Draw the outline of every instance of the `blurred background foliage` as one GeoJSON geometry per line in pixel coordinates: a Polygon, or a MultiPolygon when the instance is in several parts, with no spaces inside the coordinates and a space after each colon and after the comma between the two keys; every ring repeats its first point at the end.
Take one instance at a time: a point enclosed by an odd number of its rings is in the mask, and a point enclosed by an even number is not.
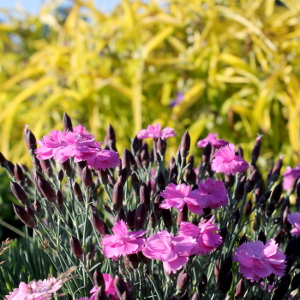
{"type": "MultiPolygon", "coordinates": [[[[249,159],[252,146],[257,133],[263,133],[263,149],[259,164],[266,171],[280,153],[285,154],[284,163],[293,166],[299,162],[300,140],[300,2],[292,0],[278,2],[274,0],[199,0],[137,1],[123,0],[109,13],[98,11],[92,0],[73,0],[73,7],[61,8],[62,1],[48,1],[41,8],[37,16],[20,11],[21,17],[16,17],[14,12],[1,9],[6,18],[0,25],[0,151],[14,163],[30,163],[23,139],[23,128],[27,123],[38,139],[53,129],[62,129],[62,116],[64,111],[70,115],[75,125],[81,123],[96,136],[97,141],[103,141],[107,126],[110,122],[116,130],[119,150],[130,147],[130,140],[140,129],[155,121],[176,129],[177,137],[170,140],[171,155],[175,154],[178,143],[184,131],[188,128],[192,139],[192,151],[199,158],[201,151],[195,147],[196,141],[211,132],[218,133],[219,137],[241,145],[245,151],[245,158],[249,159]]],[[[2,188],[0,202],[4,197],[2,188]]]]}

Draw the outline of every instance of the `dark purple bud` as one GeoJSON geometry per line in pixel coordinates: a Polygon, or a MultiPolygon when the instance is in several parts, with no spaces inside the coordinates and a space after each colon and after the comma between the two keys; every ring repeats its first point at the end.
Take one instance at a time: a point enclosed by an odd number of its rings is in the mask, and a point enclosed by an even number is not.
{"type": "Polygon", "coordinates": [[[122,157],[122,167],[127,169],[128,172],[130,170],[131,162],[131,156],[132,156],[131,152],[127,149],[126,148],[123,150],[122,157]]]}
{"type": "Polygon", "coordinates": [[[195,168],[194,167],[194,156],[195,155],[191,154],[188,159],[188,164],[189,164],[188,168],[191,169],[195,168]]]}
{"type": "Polygon", "coordinates": [[[198,294],[195,292],[192,297],[191,300],[201,300],[198,294]]]}
{"type": "Polygon", "coordinates": [[[261,230],[258,236],[258,240],[262,241],[265,245],[266,243],[266,236],[262,230],[261,230]]]}
{"type": "Polygon", "coordinates": [[[108,172],[108,180],[110,184],[114,186],[116,183],[116,181],[114,177],[112,177],[108,172]]]}
{"type": "Polygon", "coordinates": [[[139,259],[137,254],[135,253],[133,254],[131,254],[127,255],[127,258],[129,262],[129,266],[133,269],[137,269],[139,264],[139,259]]]}
{"type": "Polygon", "coordinates": [[[290,283],[291,279],[290,275],[286,275],[282,277],[277,288],[274,289],[273,296],[272,300],[278,300],[285,299],[285,295],[288,290],[290,283]]]}
{"type": "Polygon", "coordinates": [[[74,195],[75,195],[77,201],[82,202],[84,201],[83,196],[82,190],[81,189],[78,183],[76,181],[73,186],[74,191],[74,195]]]}
{"type": "Polygon", "coordinates": [[[7,161],[3,154],[2,153],[1,151],[0,153],[0,164],[3,168],[5,166],[7,161]]]}
{"type": "Polygon", "coordinates": [[[259,134],[254,143],[254,146],[252,150],[252,162],[256,163],[260,154],[261,142],[262,135],[259,134]]]}
{"type": "Polygon", "coordinates": [[[274,166],[272,170],[272,172],[270,180],[274,182],[277,181],[280,175],[280,171],[282,166],[282,163],[283,155],[280,155],[279,159],[277,161],[274,166]]]}
{"type": "Polygon", "coordinates": [[[132,172],[131,175],[131,180],[132,186],[136,194],[139,191],[140,183],[136,173],[134,172],[132,172]]]}
{"type": "Polygon", "coordinates": [[[245,206],[244,209],[245,215],[246,217],[251,213],[252,209],[252,203],[251,199],[247,201],[245,206]]]}
{"type": "Polygon", "coordinates": [[[34,155],[32,155],[32,162],[36,170],[41,171],[41,167],[39,159],[34,155]]]}
{"type": "Polygon", "coordinates": [[[238,151],[237,149],[238,156],[242,157],[243,159],[244,155],[244,152],[241,146],[239,144],[238,146],[238,151]]]}
{"type": "Polygon", "coordinates": [[[171,165],[169,171],[169,180],[173,180],[171,179],[175,178],[175,181],[178,175],[178,169],[176,163],[174,162],[175,163],[171,165]]]}
{"type": "Polygon", "coordinates": [[[156,198],[155,196],[153,207],[154,205],[154,212],[157,219],[158,221],[161,218],[163,209],[161,208],[160,207],[161,202],[162,204],[163,198],[159,195],[160,194],[156,195],[156,198]]]}
{"type": "Polygon", "coordinates": [[[113,208],[115,211],[119,211],[122,207],[123,203],[124,192],[122,183],[118,182],[114,185],[112,198],[113,208]]]}
{"type": "Polygon", "coordinates": [[[128,292],[128,289],[126,284],[123,279],[117,276],[116,276],[114,280],[114,286],[119,297],[120,299],[121,297],[124,292],[128,292]]]}
{"type": "Polygon", "coordinates": [[[280,245],[282,240],[282,231],[280,231],[282,230],[278,231],[274,238],[276,242],[276,244],[280,245]]]}
{"type": "Polygon", "coordinates": [[[91,222],[95,230],[99,232],[99,234],[104,235],[105,233],[105,227],[104,223],[100,217],[98,215],[94,213],[92,213],[91,220],[91,222]]]}
{"type": "Polygon", "coordinates": [[[15,177],[17,181],[22,182],[25,180],[25,177],[23,172],[21,168],[17,163],[14,167],[14,177],[15,177]]]}
{"type": "Polygon", "coordinates": [[[271,199],[274,200],[275,203],[277,203],[280,198],[282,191],[282,182],[280,182],[280,183],[276,185],[272,192],[271,199]]]}
{"type": "Polygon", "coordinates": [[[232,263],[233,261],[231,256],[228,256],[222,263],[219,273],[218,278],[218,282],[221,282],[223,278],[227,273],[231,271],[232,265],[232,263]]]}
{"type": "Polygon", "coordinates": [[[121,297],[121,300],[135,300],[135,299],[130,291],[124,291],[124,292],[121,297]]]}
{"type": "Polygon", "coordinates": [[[107,170],[105,170],[101,169],[97,171],[98,177],[100,181],[101,184],[103,185],[107,185],[108,183],[108,174],[107,170]]]}
{"type": "Polygon", "coordinates": [[[196,184],[196,177],[197,177],[195,172],[194,169],[190,168],[189,167],[186,171],[186,180],[188,184],[192,185],[196,184]]]}
{"type": "Polygon", "coordinates": [[[239,241],[239,246],[243,244],[244,243],[246,243],[248,241],[246,235],[244,234],[239,241]]]}
{"type": "Polygon", "coordinates": [[[235,196],[237,200],[241,200],[243,196],[244,192],[244,188],[246,180],[246,176],[242,176],[240,180],[237,184],[235,191],[235,196]]]}
{"type": "Polygon", "coordinates": [[[64,202],[63,195],[61,191],[61,190],[58,189],[56,192],[56,201],[59,209],[62,210],[64,206],[64,202]]]}
{"type": "Polygon", "coordinates": [[[24,137],[27,149],[30,151],[31,150],[34,154],[34,152],[37,147],[36,139],[34,135],[31,131],[26,124],[24,131],[24,137]]]}
{"type": "Polygon", "coordinates": [[[127,224],[130,230],[133,231],[134,231],[135,223],[135,219],[136,209],[132,210],[129,210],[127,214],[127,224]]]}
{"type": "Polygon", "coordinates": [[[159,189],[160,190],[164,190],[166,185],[166,183],[165,178],[162,172],[160,170],[157,176],[156,181],[156,182],[159,189]]]}
{"type": "Polygon", "coordinates": [[[219,234],[221,235],[223,242],[224,242],[227,236],[228,230],[226,226],[222,228],[221,227],[219,234]]]}
{"type": "Polygon", "coordinates": [[[224,275],[218,285],[219,286],[219,290],[225,294],[226,293],[229,291],[232,281],[232,271],[229,272],[225,274],[224,275]]]}
{"type": "Polygon", "coordinates": [[[180,210],[182,211],[178,210],[177,217],[177,224],[179,227],[182,221],[186,222],[188,219],[188,211],[187,204],[184,204],[184,206],[182,210],[180,210]]]}
{"type": "MultiPolygon", "coordinates": [[[[208,280],[207,279],[207,275],[206,277],[205,273],[202,273],[199,283],[198,288],[199,286],[199,292],[202,294],[204,294],[206,290],[208,280]]],[[[216,265],[214,266],[218,269],[218,267],[216,267],[216,265]]],[[[215,270],[217,271],[218,274],[218,271],[219,270],[215,270]]],[[[219,275],[217,274],[217,275],[215,274],[217,276],[219,275]]]]}
{"type": "Polygon", "coordinates": [[[140,156],[139,155],[135,155],[134,157],[135,163],[136,164],[138,168],[143,169],[143,167],[140,156]]]}
{"type": "Polygon", "coordinates": [[[86,187],[91,187],[93,183],[93,180],[91,170],[87,167],[89,166],[85,166],[82,171],[81,175],[81,179],[83,183],[86,187]]]}
{"type": "Polygon", "coordinates": [[[288,257],[294,254],[294,252],[297,247],[297,238],[294,236],[293,236],[288,243],[286,247],[285,252],[286,257],[288,257]]]}
{"type": "Polygon", "coordinates": [[[261,218],[258,216],[257,216],[254,221],[253,228],[254,231],[258,231],[260,227],[261,218]]]}
{"type": "Polygon", "coordinates": [[[287,217],[288,219],[288,216],[290,213],[289,207],[288,206],[284,209],[282,219],[284,225],[288,227],[290,227],[290,222],[289,224],[287,217]]]}
{"type": "Polygon", "coordinates": [[[182,291],[187,289],[187,287],[189,280],[189,276],[187,272],[184,269],[178,274],[176,288],[178,291],[182,291]]]}
{"type": "Polygon", "coordinates": [[[245,284],[243,280],[244,279],[240,279],[238,283],[237,284],[235,292],[235,299],[243,299],[246,289],[245,288],[245,284]]]}
{"type": "Polygon", "coordinates": [[[102,273],[98,270],[96,270],[93,275],[93,279],[95,286],[100,287],[105,288],[105,281],[102,273]]]}
{"type": "Polygon", "coordinates": [[[51,160],[40,160],[40,164],[43,172],[49,176],[49,177],[53,176],[53,172],[52,167],[50,161],[51,160]]]}
{"type": "Polygon", "coordinates": [[[255,188],[254,193],[255,191],[255,202],[258,202],[260,197],[262,196],[263,192],[263,186],[261,180],[259,180],[256,185],[255,188]]]}
{"type": "Polygon", "coordinates": [[[51,202],[55,202],[56,198],[56,194],[54,189],[52,187],[48,182],[48,181],[44,179],[42,175],[40,173],[36,172],[36,181],[38,188],[41,193],[47,200],[51,202]]]}
{"type": "Polygon", "coordinates": [[[64,177],[64,173],[63,170],[60,170],[58,173],[58,179],[61,183],[64,177]]]}
{"type": "MultiPolygon", "coordinates": [[[[154,160],[159,162],[160,160],[161,159],[157,157],[156,152],[155,153],[155,158],[154,155],[154,149],[152,148],[150,153],[149,154],[149,159],[152,164],[154,161],[154,160]]],[[[153,147],[155,147],[155,143],[154,142],[153,147]]]]}
{"type": "Polygon", "coordinates": [[[249,176],[245,184],[245,191],[246,193],[250,193],[253,189],[255,185],[256,181],[257,183],[258,176],[256,175],[258,175],[256,170],[254,170],[249,176]]]}
{"type": "Polygon", "coordinates": [[[182,300],[189,300],[188,293],[188,292],[186,289],[185,291],[182,295],[181,294],[179,299],[182,300]]]}
{"type": "Polygon", "coordinates": [[[126,168],[124,168],[120,171],[119,176],[117,181],[122,183],[124,186],[126,182],[128,177],[128,172],[126,168]]]}
{"type": "Polygon", "coordinates": [[[181,140],[180,149],[180,153],[183,158],[187,157],[188,154],[190,149],[190,140],[191,142],[190,136],[188,132],[188,130],[186,130],[186,131],[183,135],[181,140]]]}
{"type": "Polygon", "coordinates": [[[172,219],[172,215],[170,210],[168,209],[163,209],[162,212],[163,220],[166,227],[170,230],[170,227],[171,229],[173,223],[172,219]]]}
{"type": "Polygon", "coordinates": [[[34,228],[36,225],[36,219],[22,207],[18,205],[12,204],[15,213],[18,217],[26,226],[30,228],[34,228]]]}
{"type": "Polygon", "coordinates": [[[94,300],[108,300],[107,296],[105,292],[105,287],[104,289],[101,285],[101,288],[100,286],[97,292],[96,292],[94,300]]]}
{"type": "Polygon", "coordinates": [[[34,211],[35,210],[38,214],[41,210],[41,205],[39,201],[37,200],[35,200],[33,204],[34,211]]]}
{"type": "Polygon", "coordinates": [[[155,228],[157,224],[157,221],[155,215],[153,211],[151,211],[149,218],[149,223],[153,229],[154,228],[155,228]]]}
{"type": "Polygon", "coordinates": [[[145,203],[141,203],[136,210],[135,217],[135,229],[137,230],[141,230],[143,227],[146,220],[147,211],[147,207],[146,207],[145,203]]]}
{"type": "Polygon", "coordinates": [[[59,165],[61,165],[61,168],[68,177],[71,177],[72,173],[73,170],[71,165],[69,159],[67,160],[59,165]]]}
{"type": "Polygon", "coordinates": [[[138,139],[136,135],[134,139],[132,139],[131,146],[131,150],[134,155],[136,155],[139,151],[142,145],[142,140],[138,139]]]}
{"type": "Polygon", "coordinates": [[[225,182],[224,182],[226,187],[229,188],[231,188],[234,184],[234,176],[232,175],[225,175],[225,182]]]}
{"type": "Polygon", "coordinates": [[[31,207],[26,204],[25,205],[24,209],[25,207],[25,209],[29,214],[32,218],[35,218],[35,212],[34,211],[31,207]]]}
{"type": "Polygon", "coordinates": [[[209,143],[203,148],[202,157],[202,164],[207,163],[209,163],[211,154],[212,152],[212,147],[210,143],[209,143]]]}
{"type": "MultiPolygon", "coordinates": [[[[141,152],[140,159],[143,166],[148,167],[149,165],[149,161],[150,159],[148,151],[148,148],[145,147],[141,152]]],[[[137,164],[138,166],[138,163],[137,164]]]]}
{"type": "Polygon", "coordinates": [[[65,114],[64,112],[63,119],[63,126],[64,132],[70,131],[73,132],[73,128],[71,119],[66,112],[65,114]]]}
{"type": "Polygon", "coordinates": [[[76,165],[76,169],[79,176],[81,177],[82,172],[85,167],[87,166],[87,163],[84,159],[83,161],[77,162],[76,165]]]}
{"type": "Polygon", "coordinates": [[[114,129],[111,125],[112,124],[109,124],[107,129],[106,134],[105,140],[108,141],[116,141],[116,137],[114,129]]]}
{"type": "Polygon", "coordinates": [[[281,207],[280,206],[284,203],[285,199],[284,197],[281,197],[275,205],[276,210],[277,209],[281,207]]]}
{"type": "Polygon", "coordinates": [[[238,208],[233,214],[232,217],[233,223],[236,224],[238,223],[240,218],[240,213],[238,208]]]}
{"type": "Polygon", "coordinates": [[[21,186],[17,183],[13,181],[10,181],[10,187],[14,195],[21,204],[26,205],[24,204],[28,203],[28,199],[27,195],[21,186]]]}
{"type": "Polygon", "coordinates": [[[166,139],[164,140],[159,137],[157,141],[156,142],[156,151],[162,156],[164,156],[166,151],[167,144],[166,143],[166,139]]]}
{"type": "Polygon", "coordinates": [[[290,271],[292,266],[296,260],[294,255],[290,255],[292,256],[285,256],[287,257],[286,259],[286,263],[285,274],[288,274],[290,271]]]}
{"type": "Polygon", "coordinates": [[[139,190],[140,203],[144,203],[146,206],[150,205],[150,192],[148,186],[144,183],[142,183],[139,190]]]}
{"type": "Polygon", "coordinates": [[[259,198],[259,205],[261,205],[265,204],[268,200],[272,192],[270,191],[269,191],[265,193],[259,198]]]}
{"type": "Polygon", "coordinates": [[[81,260],[83,255],[83,250],[79,241],[76,237],[72,236],[71,236],[70,240],[70,244],[71,250],[74,255],[77,259],[81,260]]]}
{"type": "Polygon", "coordinates": [[[292,290],[294,290],[298,288],[299,288],[300,284],[300,273],[297,273],[294,277],[292,281],[291,286],[292,290]]]}
{"type": "Polygon", "coordinates": [[[273,201],[272,201],[268,204],[266,214],[267,217],[271,217],[275,209],[275,205],[273,201]]]}
{"type": "Polygon", "coordinates": [[[123,206],[117,213],[115,217],[115,222],[120,222],[118,221],[122,220],[126,222],[125,212],[124,211],[123,206]]]}
{"type": "Polygon", "coordinates": [[[89,252],[86,254],[86,259],[87,261],[92,260],[95,258],[95,253],[89,252]]]}

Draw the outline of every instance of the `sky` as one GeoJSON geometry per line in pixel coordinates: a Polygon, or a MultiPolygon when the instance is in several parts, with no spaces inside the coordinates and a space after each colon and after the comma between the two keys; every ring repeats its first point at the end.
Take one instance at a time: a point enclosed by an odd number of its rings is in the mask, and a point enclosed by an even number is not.
{"type": "MultiPolygon", "coordinates": [[[[16,7],[19,4],[27,11],[31,13],[36,14],[39,12],[39,6],[45,2],[45,0],[0,0],[0,8],[12,9],[16,7]]],[[[116,4],[120,2],[122,0],[94,0],[95,4],[96,3],[97,7],[104,11],[108,12],[112,10],[116,4]]],[[[67,6],[73,3],[71,0],[66,0],[62,3],[67,6]]]]}

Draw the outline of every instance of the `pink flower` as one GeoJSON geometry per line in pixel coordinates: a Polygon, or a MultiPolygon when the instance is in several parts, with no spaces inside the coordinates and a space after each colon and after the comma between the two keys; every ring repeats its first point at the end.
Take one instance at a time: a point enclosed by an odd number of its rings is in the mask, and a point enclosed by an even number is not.
{"type": "MultiPolygon", "coordinates": [[[[117,300],[119,299],[115,288],[114,285],[114,279],[111,275],[103,273],[103,275],[102,273],[105,283],[105,292],[107,296],[108,296],[110,300],[117,300]]],[[[95,295],[98,290],[98,287],[96,286],[89,292],[92,294],[93,294],[90,299],[93,300],[95,299],[95,295]]]]}
{"type": "Polygon", "coordinates": [[[283,173],[283,186],[284,190],[288,190],[293,188],[294,186],[295,181],[300,177],[300,164],[298,164],[296,168],[292,169],[291,167],[287,166],[285,173],[283,173]]]}
{"type": "Polygon", "coordinates": [[[122,256],[139,252],[142,248],[144,244],[146,239],[141,237],[143,235],[147,232],[146,231],[128,232],[128,228],[126,224],[123,220],[119,220],[112,229],[114,235],[106,235],[103,239],[101,245],[104,247],[103,250],[104,255],[108,258],[114,259],[115,260],[122,256]]]}
{"type": "Polygon", "coordinates": [[[82,138],[84,140],[93,140],[94,138],[94,137],[91,133],[87,131],[85,127],[80,124],[78,125],[73,127],[73,132],[79,134],[82,138]]]}
{"type": "Polygon", "coordinates": [[[169,183],[165,191],[159,195],[166,198],[160,205],[161,208],[166,209],[173,207],[181,211],[186,203],[188,208],[192,212],[198,214],[203,214],[203,208],[207,207],[205,199],[201,198],[197,190],[191,191],[191,187],[184,184],[180,184],[176,185],[172,183],[169,183]]]}
{"type": "Polygon", "coordinates": [[[86,159],[87,163],[89,167],[93,167],[96,170],[102,169],[105,170],[108,168],[115,168],[119,163],[119,157],[117,152],[110,150],[103,150],[99,149],[98,151],[93,152],[93,155],[89,155],[86,159]]]}
{"type": "Polygon", "coordinates": [[[5,297],[5,300],[47,300],[51,298],[53,293],[60,289],[61,288],[63,284],[62,280],[58,280],[55,278],[51,278],[47,280],[44,280],[32,281],[27,284],[23,282],[19,283],[19,288],[14,289],[10,294],[5,297]]]}
{"type": "Polygon", "coordinates": [[[207,180],[201,180],[199,184],[198,185],[199,188],[196,190],[199,194],[201,198],[206,203],[206,207],[213,208],[217,208],[221,206],[225,206],[228,205],[228,199],[227,192],[225,186],[223,182],[219,180],[215,180],[210,178],[205,179],[207,180]]]}
{"type": "Polygon", "coordinates": [[[197,147],[200,148],[204,148],[209,142],[212,146],[217,147],[222,147],[227,145],[229,143],[226,140],[218,139],[217,138],[218,135],[217,134],[209,133],[207,137],[205,139],[197,141],[197,147]]]}
{"type": "Polygon", "coordinates": [[[296,213],[289,214],[287,218],[289,223],[293,226],[295,226],[290,232],[291,234],[295,236],[299,236],[300,234],[300,213],[298,212],[294,212],[296,213]]]}
{"type": "Polygon", "coordinates": [[[164,128],[161,132],[161,124],[159,123],[155,125],[150,125],[146,128],[148,129],[143,129],[138,132],[137,137],[139,139],[153,138],[156,139],[160,137],[164,140],[164,139],[175,136],[174,129],[173,129],[169,127],[164,128]]]}
{"type": "Polygon", "coordinates": [[[241,172],[246,171],[249,167],[248,163],[241,157],[236,155],[235,154],[234,144],[227,144],[229,145],[223,147],[219,149],[215,152],[213,161],[211,166],[212,170],[218,173],[223,173],[228,176],[229,175],[234,175],[241,172]]]}
{"type": "Polygon", "coordinates": [[[181,222],[180,227],[179,236],[189,236],[196,239],[196,243],[192,250],[191,249],[190,255],[203,255],[207,254],[211,252],[216,248],[223,243],[222,238],[219,234],[219,231],[216,224],[212,224],[214,217],[211,217],[208,221],[204,220],[201,221],[198,226],[188,222],[181,222]]]}
{"type": "Polygon", "coordinates": [[[195,240],[191,237],[181,236],[173,237],[168,231],[164,230],[153,235],[148,238],[142,251],[145,256],[151,259],[157,259],[163,262],[164,269],[166,273],[174,273],[187,263],[189,253],[195,244],[195,240]]]}
{"type": "Polygon", "coordinates": [[[285,256],[280,250],[274,239],[270,239],[265,245],[260,241],[252,241],[248,243],[244,243],[237,248],[233,256],[233,260],[239,263],[239,270],[243,275],[247,279],[258,282],[262,278],[264,278],[272,274],[272,273],[278,276],[283,276],[284,274],[286,265],[285,256]]]}

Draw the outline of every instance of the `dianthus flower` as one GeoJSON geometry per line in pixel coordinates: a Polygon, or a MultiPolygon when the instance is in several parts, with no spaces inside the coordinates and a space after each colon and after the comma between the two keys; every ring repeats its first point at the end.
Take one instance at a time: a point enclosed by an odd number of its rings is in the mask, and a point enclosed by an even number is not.
{"type": "Polygon", "coordinates": [[[176,185],[172,183],[169,183],[165,190],[159,195],[165,198],[167,198],[160,204],[160,208],[167,209],[173,207],[181,211],[186,203],[188,208],[192,212],[198,214],[203,214],[203,208],[207,207],[205,199],[201,198],[197,190],[191,191],[191,187],[184,184],[180,184],[176,185]]]}
{"type": "Polygon", "coordinates": [[[51,298],[53,293],[60,289],[63,285],[63,281],[62,280],[58,280],[55,278],[51,278],[47,280],[45,280],[31,281],[27,284],[23,282],[20,283],[18,288],[14,289],[9,295],[5,296],[4,300],[47,300],[51,298]]]}
{"type": "Polygon", "coordinates": [[[124,221],[120,219],[120,221],[116,223],[112,229],[114,235],[106,235],[102,240],[101,244],[103,247],[103,252],[106,257],[113,259],[117,259],[121,256],[132,254],[139,252],[142,248],[144,244],[146,239],[141,237],[146,233],[146,231],[128,232],[128,227],[124,221]]]}
{"type": "Polygon", "coordinates": [[[73,127],[73,132],[79,134],[82,138],[84,140],[90,140],[94,139],[94,137],[91,133],[87,131],[85,127],[80,124],[78,125],[73,127]]]}
{"type": "Polygon", "coordinates": [[[188,259],[189,253],[195,244],[195,240],[192,237],[182,236],[173,237],[168,231],[164,230],[153,235],[148,238],[142,251],[145,256],[151,259],[157,259],[163,262],[164,269],[166,273],[170,274],[171,272],[176,273],[177,270],[181,269],[181,267],[187,263],[188,259]]]}
{"type": "Polygon", "coordinates": [[[222,147],[227,145],[228,143],[228,141],[221,139],[217,139],[218,134],[209,133],[207,137],[205,139],[197,141],[197,147],[199,148],[203,148],[209,144],[209,142],[212,146],[217,147],[222,147]]]}
{"type": "Polygon", "coordinates": [[[283,276],[284,274],[286,265],[285,256],[280,250],[274,239],[270,239],[265,245],[260,241],[244,243],[237,248],[234,253],[233,258],[234,261],[239,263],[239,270],[243,275],[246,279],[250,279],[251,282],[255,281],[258,282],[262,278],[267,277],[273,273],[278,276],[283,276]]]}
{"type": "Polygon", "coordinates": [[[300,235],[300,213],[298,212],[294,212],[296,213],[289,214],[287,218],[289,223],[293,226],[296,226],[289,232],[293,235],[298,236],[300,235]]]}
{"type": "Polygon", "coordinates": [[[159,123],[155,125],[148,125],[147,129],[143,129],[138,132],[137,137],[138,139],[142,139],[151,138],[158,139],[160,136],[162,140],[164,140],[170,137],[174,137],[175,135],[174,129],[167,127],[162,130],[161,129],[162,125],[159,123]]]}
{"type": "Polygon", "coordinates": [[[300,179],[300,164],[298,164],[296,168],[292,169],[291,167],[287,166],[286,170],[283,174],[283,186],[284,190],[288,190],[293,188],[295,182],[299,177],[300,179]]]}
{"type": "Polygon", "coordinates": [[[201,198],[206,203],[206,207],[213,208],[217,208],[221,206],[225,206],[228,205],[228,199],[227,192],[225,186],[223,182],[219,180],[215,180],[210,178],[205,179],[207,180],[201,180],[199,184],[198,185],[198,189],[196,189],[196,192],[198,192],[201,198]]]}
{"type": "Polygon", "coordinates": [[[236,155],[235,154],[234,144],[229,144],[219,149],[215,152],[213,161],[211,166],[212,170],[218,173],[223,173],[228,176],[229,175],[234,175],[237,173],[239,173],[247,170],[249,166],[247,162],[241,157],[236,155]]]}
{"type": "Polygon", "coordinates": [[[188,222],[181,222],[180,227],[179,236],[189,236],[195,239],[196,243],[190,252],[190,255],[203,255],[207,254],[211,252],[216,248],[223,243],[222,238],[219,233],[216,223],[212,224],[214,217],[211,217],[208,221],[204,220],[201,221],[198,226],[188,222]]]}
{"type": "MultiPolygon", "coordinates": [[[[105,284],[105,292],[107,296],[110,300],[117,300],[119,299],[115,288],[114,285],[114,279],[111,275],[103,273],[103,276],[105,284]]],[[[90,292],[92,295],[90,299],[93,300],[95,299],[95,296],[99,288],[96,285],[90,292]]],[[[127,286],[129,285],[126,282],[127,286]]]]}

